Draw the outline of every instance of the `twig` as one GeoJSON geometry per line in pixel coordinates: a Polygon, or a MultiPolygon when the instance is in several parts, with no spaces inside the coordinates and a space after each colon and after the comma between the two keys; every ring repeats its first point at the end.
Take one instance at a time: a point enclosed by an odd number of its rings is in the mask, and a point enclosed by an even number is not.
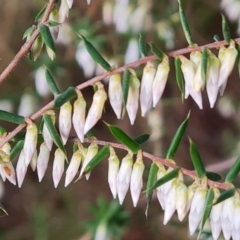
{"type": "MultiPolygon", "coordinates": [[[[30,50],[34,42],[39,35],[39,31],[37,27],[29,39],[29,40],[25,42],[19,51],[15,56],[11,62],[9,64],[3,71],[0,76],[0,83],[2,83],[6,78],[13,70],[18,64],[26,55],[30,50]]],[[[44,13],[43,17],[40,22],[40,24],[44,24],[47,23],[50,13],[51,15],[52,10],[54,7],[54,0],[49,0],[48,4],[44,13]]]]}

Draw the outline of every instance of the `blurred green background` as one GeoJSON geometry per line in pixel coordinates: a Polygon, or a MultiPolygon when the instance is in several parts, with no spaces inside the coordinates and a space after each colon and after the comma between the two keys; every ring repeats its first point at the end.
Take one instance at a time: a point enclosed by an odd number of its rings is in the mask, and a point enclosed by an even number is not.
{"type": "MultiPolygon", "coordinates": [[[[57,50],[56,59],[52,62],[47,56],[44,50],[39,59],[35,62],[25,58],[0,86],[0,109],[4,109],[27,116],[43,106],[53,98],[49,93],[41,94],[35,85],[35,81],[45,81],[42,75],[37,79],[36,74],[44,63],[54,75],[60,89],[64,90],[70,86],[75,86],[89,79],[102,71],[91,62],[85,54],[74,32],[81,33],[98,48],[108,60],[118,66],[138,58],[138,52],[136,48],[136,41],[140,32],[146,41],[154,41],[162,50],[167,51],[187,47],[179,20],[178,11],[178,5],[176,0],[150,0],[114,1],[93,0],[89,6],[84,0],[75,0],[72,8],[69,13],[69,17],[60,29],[60,35],[56,44],[57,50]]],[[[107,159],[94,169],[88,182],[84,179],[63,188],[63,179],[58,188],[54,190],[52,178],[52,160],[42,183],[38,182],[37,175],[29,168],[23,186],[19,189],[8,182],[0,185],[4,192],[1,201],[10,216],[0,215],[0,240],[49,240],[56,239],[83,240],[91,239],[92,235],[101,224],[109,210],[113,215],[107,229],[115,234],[111,239],[170,239],[192,239],[188,236],[187,219],[180,224],[175,216],[167,226],[163,226],[163,213],[155,195],[150,207],[149,220],[145,219],[146,198],[142,195],[137,207],[133,208],[129,193],[121,208],[112,198],[107,181],[107,159]]],[[[191,109],[191,118],[187,133],[196,143],[208,170],[216,171],[223,175],[229,169],[235,158],[239,156],[240,110],[239,100],[240,91],[238,75],[236,68],[229,79],[225,95],[218,99],[214,109],[210,109],[206,92],[203,93],[203,110],[199,110],[195,103],[190,98],[182,103],[180,94],[175,79],[172,60],[172,68],[163,97],[156,109],[151,111],[145,119],[138,115],[135,125],[131,127],[127,116],[122,120],[117,120],[108,102],[102,118],[112,124],[117,124],[133,137],[146,133],[152,134],[150,140],[143,145],[142,149],[163,157],[177,128],[191,109]]],[[[26,29],[34,24],[34,18],[47,1],[41,0],[0,0],[0,72],[7,66],[24,42],[22,36],[26,29]]],[[[215,34],[219,35],[222,40],[221,27],[221,12],[228,11],[227,15],[231,20],[230,27],[233,38],[237,37],[238,19],[232,16],[237,13],[232,10],[240,12],[240,0],[231,0],[221,8],[221,1],[195,0],[184,0],[183,4],[189,23],[194,41],[200,46],[212,42],[215,34]],[[237,3],[236,7],[229,8],[237,3]]],[[[188,151],[188,140],[186,135],[175,158],[178,165],[192,169],[188,151]]],[[[103,140],[112,140],[104,124],[100,121],[95,128],[94,132],[97,138],[103,140]]],[[[92,88],[86,88],[83,93],[90,105],[93,92],[92,88]]],[[[1,121],[1,125],[11,131],[15,126],[1,121]]],[[[141,78],[142,67],[135,69],[141,78]]],[[[67,146],[71,157],[72,146],[70,142],[67,146]]],[[[119,156],[123,157],[126,152],[118,151],[119,156]]],[[[147,169],[144,176],[144,183],[146,183],[147,169]]],[[[146,158],[145,162],[148,167],[150,163],[146,158]]]]}

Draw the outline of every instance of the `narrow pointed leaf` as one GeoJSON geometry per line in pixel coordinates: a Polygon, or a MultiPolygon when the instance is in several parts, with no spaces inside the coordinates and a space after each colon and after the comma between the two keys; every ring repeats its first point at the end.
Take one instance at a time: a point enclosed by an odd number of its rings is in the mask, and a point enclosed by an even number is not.
{"type": "Polygon", "coordinates": [[[175,69],[175,73],[177,84],[181,93],[182,100],[184,97],[184,83],[183,76],[181,68],[181,62],[179,58],[177,57],[175,57],[174,60],[175,69]]]}
{"type": "Polygon", "coordinates": [[[56,95],[60,94],[60,92],[58,88],[52,75],[48,69],[46,68],[45,74],[48,86],[51,91],[54,95],[56,95]]]}
{"type": "Polygon", "coordinates": [[[129,70],[127,68],[124,72],[123,79],[123,100],[125,105],[126,105],[128,96],[129,88],[131,74],[129,70]]]}
{"type": "Polygon", "coordinates": [[[192,46],[193,44],[193,42],[190,30],[186,16],[184,10],[183,11],[181,0],[178,0],[179,6],[179,12],[181,23],[185,36],[186,39],[189,45],[192,46]]]}
{"type": "Polygon", "coordinates": [[[206,175],[208,179],[214,181],[218,181],[222,179],[222,177],[218,174],[214,172],[206,172],[206,175]]]}
{"type": "Polygon", "coordinates": [[[139,34],[139,42],[138,40],[139,45],[139,49],[141,58],[145,57],[147,54],[146,45],[143,38],[141,34],[139,34]]]}
{"type": "Polygon", "coordinates": [[[234,188],[232,188],[227,190],[223,192],[222,192],[217,200],[214,204],[215,205],[219,203],[224,201],[225,200],[234,196],[235,194],[236,189],[234,188]]]}
{"type": "Polygon", "coordinates": [[[208,59],[208,52],[206,48],[204,47],[202,54],[202,61],[201,68],[202,66],[201,71],[201,76],[203,81],[203,85],[205,88],[206,84],[207,69],[208,59]]]}
{"type": "Polygon", "coordinates": [[[150,187],[145,190],[147,191],[152,191],[158,187],[177,177],[180,169],[178,168],[176,168],[174,169],[170,172],[165,175],[161,178],[157,180],[150,186],[148,186],[150,187]]]}
{"type": "Polygon", "coordinates": [[[36,28],[36,26],[31,26],[33,27],[30,27],[25,31],[23,35],[23,39],[27,38],[30,34],[31,36],[33,32],[36,28]]]}
{"type": "Polygon", "coordinates": [[[203,213],[202,219],[200,224],[200,228],[198,236],[198,240],[201,235],[204,227],[204,226],[206,222],[209,217],[211,209],[213,204],[214,196],[214,192],[212,188],[211,188],[207,190],[209,191],[208,192],[207,194],[204,208],[203,213]]]}
{"type": "Polygon", "coordinates": [[[190,149],[189,147],[190,155],[191,159],[194,166],[194,168],[198,176],[198,177],[202,179],[205,175],[206,177],[206,172],[203,164],[199,153],[197,148],[194,142],[190,139],[189,142],[190,140],[190,149]]]}
{"type": "Polygon", "coordinates": [[[189,112],[186,118],[179,127],[173,138],[173,139],[167,152],[166,158],[168,159],[172,159],[175,155],[181,141],[187,127],[190,115],[190,112],[189,112]]]}
{"type": "Polygon", "coordinates": [[[19,140],[21,141],[18,141],[12,149],[10,153],[10,160],[13,160],[23,148],[24,142],[24,140],[19,140]]]}
{"type": "Polygon", "coordinates": [[[145,142],[149,139],[150,135],[148,134],[144,134],[142,135],[141,135],[134,139],[134,141],[138,143],[139,144],[141,144],[145,142]]]}
{"type": "Polygon", "coordinates": [[[24,117],[11,113],[8,112],[3,110],[0,110],[0,119],[5,121],[17,124],[25,124],[25,120],[24,117]]]}
{"type": "Polygon", "coordinates": [[[5,128],[1,126],[0,127],[0,136],[1,136],[7,132],[5,128]]]}
{"type": "Polygon", "coordinates": [[[38,27],[40,32],[41,38],[42,36],[43,41],[46,45],[48,47],[55,53],[56,52],[55,47],[55,46],[52,36],[50,32],[49,27],[43,24],[40,24],[38,27]]]}
{"type": "Polygon", "coordinates": [[[155,44],[156,43],[151,42],[149,43],[148,43],[151,49],[151,52],[157,57],[160,62],[161,63],[163,59],[163,54],[162,50],[158,48],[155,44]]]}
{"type": "Polygon", "coordinates": [[[7,216],[8,214],[7,212],[1,203],[0,204],[0,208],[7,216]]]}
{"type": "Polygon", "coordinates": [[[89,172],[99,163],[110,153],[109,146],[108,147],[107,145],[102,148],[101,149],[93,158],[88,164],[85,169],[84,172],[85,174],[89,172]]]}
{"type": "Polygon", "coordinates": [[[237,58],[238,71],[239,79],[240,77],[240,45],[237,44],[238,57],[237,58]]]}
{"type": "Polygon", "coordinates": [[[85,39],[85,37],[79,34],[77,34],[80,39],[82,39],[87,50],[90,55],[98,64],[102,66],[105,70],[110,71],[112,70],[111,66],[109,64],[96,49],[89,41],[85,39]]]}
{"type": "Polygon", "coordinates": [[[122,130],[116,126],[108,124],[107,125],[112,135],[119,141],[125,145],[135,154],[137,153],[140,148],[139,144],[136,142],[131,138],[122,130]]]}
{"type": "Polygon", "coordinates": [[[229,171],[225,179],[225,183],[226,182],[232,183],[236,178],[240,170],[240,156],[235,162],[229,171]]]}
{"type": "Polygon", "coordinates": [[[58,95],[55,99],[54,103],[54,107],[55,109],[59,108],[65,103],[76,97],[77,95],[74,87],[70,87],[62,93],[58,95]]]}
{"type": "Polygon", "coordinates": [[[55,127],[51,119],[50,115],[46,114],[43,114],[44,123],[45,123],[53,140],[53,141],[57,147],[61,149],[65,154],[66,152],[66,151],[61,140],[60,136],[55,127]]]}
{"type": "Polygon", "coordinates": [[[222,19],[222,30],[223,36],[225,41],[229,44],[231,39],[230,34],[230,32],[228,24],[226,19],[224,15],[222,14],[221,13],[222,19]]]}
{"type": "Polygon", "coordinates": [[[153,189],[149,188],[156,182],[157,179],[158,167],[156,163],[152,162],[149,173],[148,177],[146,193],[147,200],[147,204],[145,214],[147,218],[148,214],[148,211],[149,207],[152,197],[153,193],[153,189]]]}
{"type": "Polygon", "coordinates": [[[35,22],[36,22],[42,18],[44,13],[46,9],[46,5],[47,6],[46,4],[39,12],[36,16],[35,18],[35,22]]]}

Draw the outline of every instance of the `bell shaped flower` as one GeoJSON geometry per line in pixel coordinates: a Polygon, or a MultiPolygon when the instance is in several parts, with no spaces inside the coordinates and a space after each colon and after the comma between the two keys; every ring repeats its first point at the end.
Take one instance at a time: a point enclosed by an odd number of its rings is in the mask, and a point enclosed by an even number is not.
{"type": "Polygon", "coordinates": [[[89,110],[86,120],[84,128],[84,134],[86,134],[98,121],[101,117],[103,112],[104,105],[107,98],[107,95],[104,89],[104,88],[103,84],[99,83],[97,83],[98,90],[94,93],[93,100],[92,104],[89,110]]]}
{"type": "Polygon", "coordinates": [[[134,70],[133,69],[129,69],[129,70],[131,73],[130,81],[129,86],[128,96],[126,106],[127,111],[130,121],[131,125],[133,125],[136,118],[137,113],[138,109],[139,90],[140,86],[140,82],[134,70]]]}
{"type": "Polygon", "coordinates": [[[234,211],[232,223],[232,239],[234,240],[238,240],[240,235],[240,217],[239,219],[240,213],[240,202],[239,195],[238,195],[235,200],[234,207],[234,211]]]}
{"type": "Polygon", "coordinates": [[[30,163],[30,165],[33,171],[35,171],[37,166],[37,157],[38,159],[37,149],[34,154],[30,163]]]}
{"type": "Polygon", "coordinates": [[[143,73],[141,82],[140,97],[141,115],[144,117],[148,110],[151,108],[153,95],[152,90],[152,86],[153,82],[156,72],[156,70],[153,63],[151,62],[147,62],[147,63],[143,70],[143,73]]]}
{"type": "Polygon", "coordinates": [[[25,162],[24,150],[23,152],[23,149],[20,153],[17,164],[16,169],[16,173],[18,184],[19,189],[21,187],[25,177],[27,170],[27,166],[25,162]]]}
{"type": "Polygon", "coordinates": [[[121,164],[117,177],[117,191],[120,205],[121,203],[121,206],[123,202],[129,188],[129,186],[131,178],[133,162],[133,154],[129,152],[122,160],[121,164]]]}
{"type": "Polygon", "coordinates": [[[143,174],[145,166],[144,165],[142,157],[142,152],[143,151],[139,150],[136,161],[133,166],[130,183],[130,190],[133,203],[134,207],[136,207],[141,193],[141,190],[143,186],[143,174]]]}
{"type": "Polygon", "coordinates": [[[123,100],[123,96],[121,80],[121,76],[118,72],[117,74],[111,75],[109,79],[109,83],[108,94],[110,103],[118,119],[122,118],[121,117],[122,108],[123,100]]]}
{"type": "Polygon", "coordinates": [[[117,177],[119,170],[119,159],[115,152],[114,148],[110,146],[110,155],[108,159],[108,181],[110,189],[114,199],[116,199],[117,195],[117,177]]]}
{"type": "Polygon", "coordinates": [[[50,155],[50,152],[45,142],[44,142],[40,145],[40,149],[39,154],[37,160],[37,170],[39,182],[41,182],[44,176],[47,169],[50,155]]]}
{"type": "Polygon", "coordinates": [[[186,215],[188,210],[188,189],[186,185],[183,182],[179,184],[176,189],[176,208],[178,216],[179,221],[182,221],[186,215]]]}
{"type": "MultiPolygon", "coordinates": [[[[166,199],[165,193],[164,184],[162,185],[161,186],[157,188],[157,197],[159,202],[162,209],[165,210],[165,197],[166,199]]],[[[165,176],[167,172],[163,164],[157,163],[157,164],[159,168],[158,167],[157,180],[158,180],[165,176]]]]}
{"type": "Polygon", "coordinates": [[[157,69],[156,74],[154,78],[152,86],[153,102],[153,107],[157,107],[156,106],[160,99],[162,95],[165,88],[168,76],[170,69],[169,63],[169,59],[167,55],[164,55],[162,62],[159,64],[157,69]]]}
{"type": "Polygon", "coordinates": [[[9,181],[10,182],[14,185],[16,185],[16,180],[15,171],[11,161],[10,160],[6,162],[2,162],[0,165],[0,166],[2,170],[3,175],[4,173],[5,179],[6,177],[9,181]]]}
{"type": "Polygon", "coordinates": [[[70,102],[68,101],[60,107],[59,120],[59,129],[63,144],[64,145],[65,145],[67,141],[71,130],[71,126],[72,120],[71,121],[72,113],[72,106],[70,102]]]}

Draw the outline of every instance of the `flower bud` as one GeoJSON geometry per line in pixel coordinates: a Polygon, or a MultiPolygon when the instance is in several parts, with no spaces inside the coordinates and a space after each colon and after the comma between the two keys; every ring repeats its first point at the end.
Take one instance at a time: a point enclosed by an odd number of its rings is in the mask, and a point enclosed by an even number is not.
{"type": "Polygon", "coordinates": [[[46,51],[48,55],[51,60],[54,60],[56,55],[55,53],[50,47],[46,46],[46,51]]]}
{"type": "Polygon", "coordinates": [[[143,186],[143,174],[145,166],[144,165],[142,158],[142,152],[140,151],[139,150],[136,161],[133,166],[131,177],[130,187],[131,195],[134,207],[136,207],[140,196],[141,190],[143,186]]]}
{"type": "Polygon", "coordinates": [[[72,110],[72,106],[70,102],[66,102],[65,104],[60,107],[59,120],[59,129],[60,133],[63,143],[63,145],[65,145],[68,139],[71,129],[71,120],[72,110]]]}
{"type": "Polygon", "coordinates": [[[8,142],[4,144],[1,148],[1,150],[7,154],[9,157],[10,155],[11,150],[11,146],[8,142]]]}
{"type": "Polygon", "coordinates": [[[238,240],[240,235],[240,218],[239,220],[240,212],[240,202],[239,195],[238,195],[235,200],[234,207],[234,211],[232,223],[232,239],[234,240],[238,240]]]}
{"type": "Polygon", "coordinates": [[[107,98],[107,95],[104,89],[104,86],[100,83],[98,83],[98,90],[94,93],[93,100],[92,104],[89,110],[86,120],[84,128],[84,134],[86,134],[97,122],[100,118],[101,118],[105,102],[107,98]]]}
{"type": "Polygon", "coordinates": [[[117,177],[117,189],[119,201],[119,202],[122,206],[122,204],[129,188],[130,179],[131,179],[132,168],[133,164],[132,153],[128,153],[122,160],[121,164],[117,177]]]}
{"type": "Polygon", "coordinates": [[[66,157],[64,152],[59,148],[57,148],[55,152],[54,160],[53,165],[53,169],[52,173],[54,185],[55,189],[57,187],[59,183],[61,178],[64,171],[64,167],[65,159],[66,157]]]}
{"type": "Polygon", "coordinates": [[[36,149],[37,144],[38,132],[37,126],[29,119],[26,120],[27,124],[25,139],[23,148],[24,154],[26,167],[28,166],[31,161],[33,156],[36,149]]]}
{"type": "Polygon", "coordinates": [[[169,72],[170,68],[169,63],[169,59],[167,55],[164,55],[164,57],[162,61],[158,66],[157,71],[155,77],[153,81],[152,87],[153,101],[153,107],[157,107],[156,106],[160,99],[162,95],[165,88],[169,72]]]}
{"type": "Polygon", "coordinates": [[[30,163],[30,165],[33,171],[35,171],[37,166],[37,160],[38,156],[37,153],[37,149],[34,154],[30,163]]]}
{"type": "Polygon", "coordinates": [[[118,72],[117,74],[111,75],[109,79],[109,87],[108,91],[109,99],[111,105],[118,119],[122,118],[121,117],[122,108],[123,98],[121,80],[121,76],[118,72]]]}
{"type": "Polygon", "coordinates": [[[195,69],[196,72],[199,66],[200,64],[201,66],[202,56],[202,52],[198,51],[194,51],[190,53],[190,60],[194,63],[195,69]]]}
{"type": "Polygon", "coordinates": [[[43,41],[41,36],[38,36],[34,42],[31,48],[31,59],[33,59],[33,61],[36,61],[40,55],[42,50],[43,45],[43,41]]]}
{"type": "Polygon", "coordinates": [[[83,142],[84,140],[84,130],[85,120],[86,106],[86,102],[83,97],[81,92],[78,90],[76,90],[78,97],[76,101],[74,103],[73,117],[72,119],[74,128],[77,135],[80,141],[83,142]]]}
{"type": "Polygon", "coordinates": [[[15,169],[14,171],[14,169],[11,161],[7,161],[9,162],[2,162],[0,167],[2,168],[2,171],[5,176],[5,178],[7,178],[12,184],[16,185],[15,169]]]}
{"type": "Polygon", "coordinates": [[[37,170],[39,181],[40,182],[41,182],[45,174],[46,170],[48,166],[49,156],[50,156],[50,152],[45,142],[43,142],[40,147],[39,156],[38,154],[37,163],[37,170]]]}
{"type": "Polygon", "coordinates": [[[110,146],[110,155],[108,159],[108,164],[109,162],[108,169],[108,181],[110,189],[114,199],[117,197],[117,177],[119,170],[119,159],[115,152],[114,148],[110,146]]]}
{"type": "MultiPolygon", "coordinates": [[[[164,184],[162,185],[161,186],[157,188],[157,197],[161,207],[164,211],[165,207],[165,199],[164,184]]],[[[158,180],[165,176],[167,172],[163,164],[157,163],[158,167],[159,167],[157,175],[157,180],[158,180]]]]}
{"type": "Polygon", "coordinates": [[[67,187],[72,181],[76,175],[77,173],[82,160],[82,154],[78,149],[73,155],[71,159],[70,163],[66,172],[65,185],[63,186],[67,187]]]}
{"type": "MultiPolygon", "coordinates": [[[[49,28],[52,36],[55,41],[57,40],[59,31],[59,26],[52,26],[49,28]]],[[[53,9],[49,17],[50,20],[56,22],[58,22],[59,18],[58,11],[55,7],[55,9],[53,9]]]]}
{"type": "Polygon", "coordinates": [[[179,221],[182,221],[187,213],[188,199],[188,189],[184,183],[182,183],[178,185],[176,191],[176,208],[178,215],[178,217],[179,221]]]}
{"type": "MultiPolygon", "coordinates": [[[[48,129],[45,123],[44,123],[43,127],[42,134],[44,141],[45,142],[47,147],[48,147],[49,151],[51,151],[53,143],[53,140],[51,134],[50,134],[48,129]]],[[[49,114],[53,123],[54,125],[55,123],[56,119],[55,112],[53,110],[49,110],[45,113],[48,114],[49,114]]]]}
{"type": "MultiPolygon", "coordinates": [[[[89,147],[88,148],[86,155],[84,158],[82,165],[81,171],[80,172],[80,176],[79,174],[80,178],[84,172],[84,171],[88,164],[92,159],[98,152],[98,145],[95,143],[91,143],[89,147]]],[[[88,180],[90,176],[90,172],[86,174],[86,179],[88,180]]]]}
{"type": "Polygon", "coordinates": [[[152,86],[156,70],[154,67],[153,63],[149,62],[148,61],[145,67],[144,66],[143,73],[141,82],[140,99],[141,113],[143,117],[144,117],[147,112],[151,107],[153,95],[152,86]]]}
{"type": "Polygon", "coordinates": [[[129,86],[128,96],[127,100],[126,107],[131,124],[132,125],[133,125],[136,118],[137,113],[138,109],[139,90],[140,86],[140,82],[136,75],[135,71],[131,69],[129,69],[131,73],[130,81],[129,86]]]}
{"type": "Polygon", "coordinates": [[[17,164],[16,168],[16,172],[18,184],[19,189],[21,187],[27,171],[27,167],[25,161],[24,151],[22,150],[20,153],[17,164]]]}

